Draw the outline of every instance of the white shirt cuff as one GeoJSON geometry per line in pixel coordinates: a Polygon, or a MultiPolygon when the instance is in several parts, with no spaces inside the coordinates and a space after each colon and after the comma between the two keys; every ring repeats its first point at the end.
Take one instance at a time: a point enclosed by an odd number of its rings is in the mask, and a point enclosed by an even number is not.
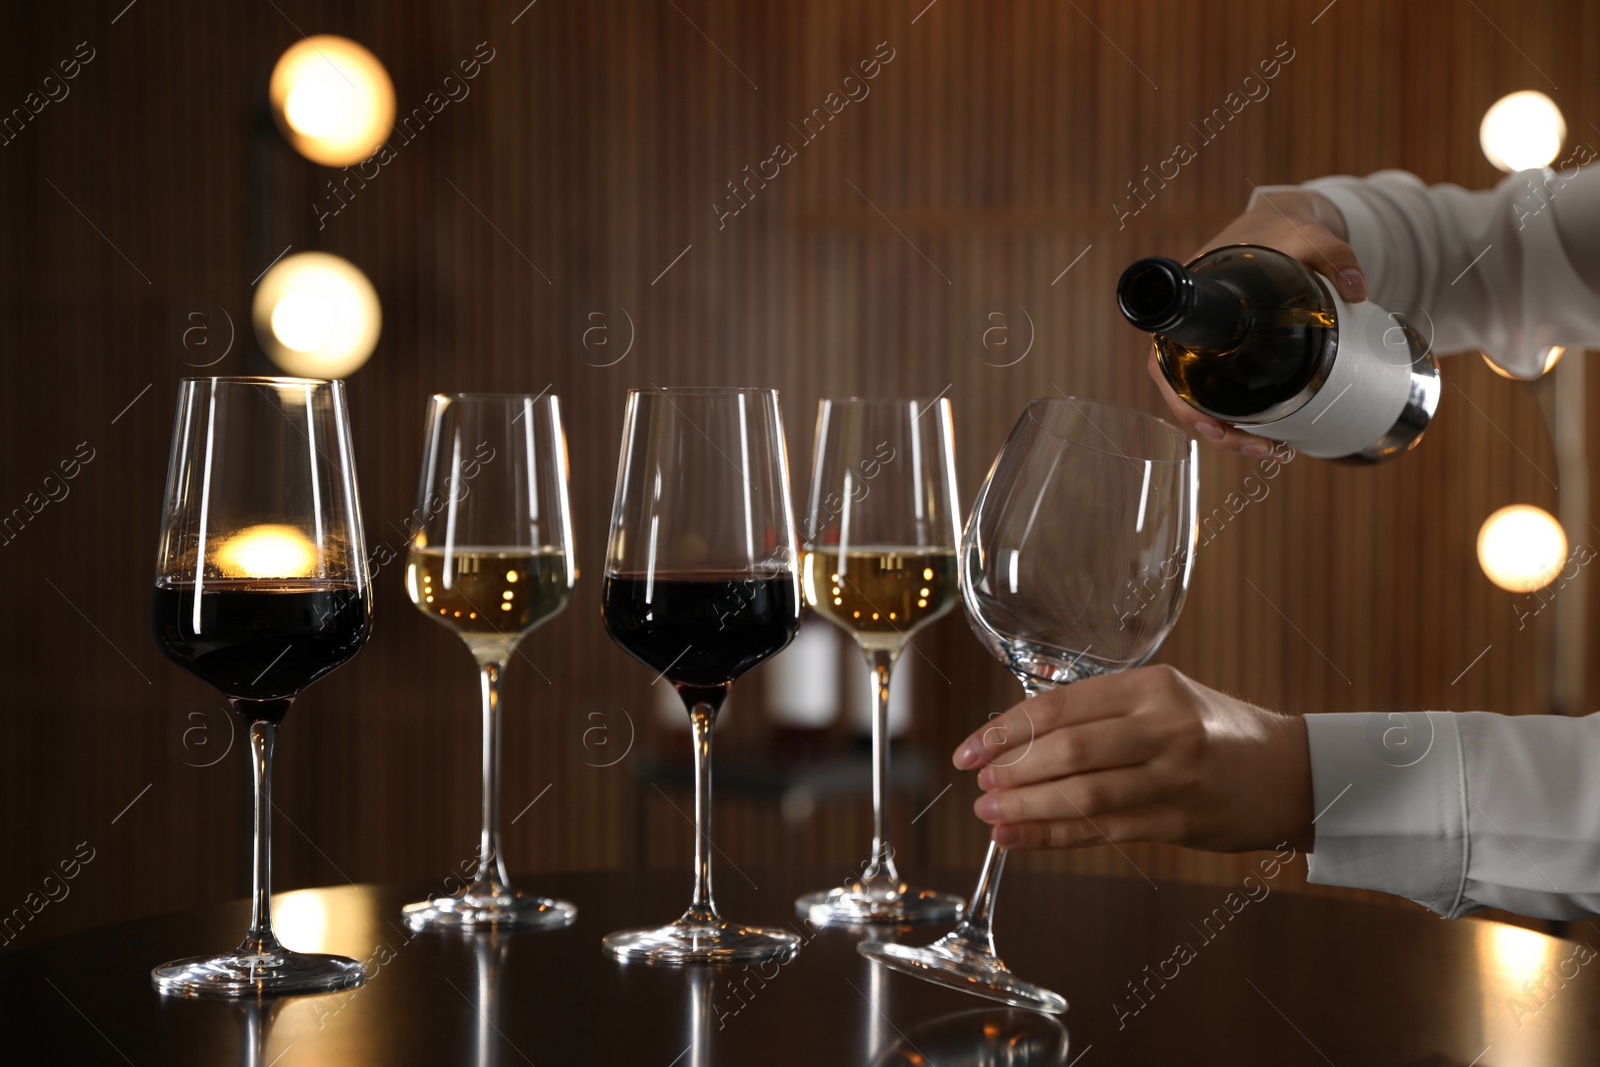
{"type": "Polygon", "coordinates": [[[1446,712],[1306,714],[1316,816],[1314,852],[1308,858],[1308,880],[1313,883],[1375,890],[1407,897],[1445,917],[1457,917],[1475,906],[1464,901],[1468,856],[1466,802],[1461,746],[1455,717],[1446,712]]]}

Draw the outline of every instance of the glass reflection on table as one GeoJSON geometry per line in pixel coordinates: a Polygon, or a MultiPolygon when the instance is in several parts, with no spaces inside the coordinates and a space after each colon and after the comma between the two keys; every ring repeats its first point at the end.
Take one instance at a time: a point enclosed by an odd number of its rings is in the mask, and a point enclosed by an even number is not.
{"type": "Polygon", "coordinates": [[[689,1044],[679,1060],[687,1067],[708,1067],[710,1060],[710,1035],[712,1028],[712,986],[716,974],[725,968],[694,968],[689,972],[690,986],[689,1017],[689,1044]]]}
{"type": "MultiPolygon", "coordinates": [[[[500,978],[510,947],[510,934],[497,928],[474,931],[461,939],[472,945],[475,959],[476,986],[474,1004],[478,1017],[475,1039],[473,1063],[478,1067],[495,1067],[500,1061],[500,1045],[512,1043],[504,1035],[498,1023],[500,1002],[500,978]]],[[[512,1045],[519,1058],[526,1059],[518,1048],[512,1045]]]]}
{"type": "MultiPolygon", "coordinates": [[[[871,1062],[875,1067],[988,1067],[1062,1067],[1067,1064],[1069,1044],[1067,1031],[1055,1017],[1036,1012],[1009,1008],[985,1008],[944,1015],[906,1029],[900,1039],[871,1062]]],[[[874,972],[885,969],[880,964],[873,964],[874,972]]]]}
{"type": "Polygon", "coordinates": [[[885,1051],[889,1041],[889,972],[887,967],[869,960],[863,960],[867,965],[868,974],[867,985],[867,998],[869,1010],[866,1018],[865,1049],[867,1062],[876,1063],[879,1055],[885,1051]]]}
{"type": "Polygon", "coordinates": [[[268,1067],[276,1061],[266,1056],[273,1022],[279,1010],[288,1001],[275,997],[252,997],[237,1001],[237,1008],[241,1018],[242,1037],[240,1059],[241,1067],[268,1067]]]}

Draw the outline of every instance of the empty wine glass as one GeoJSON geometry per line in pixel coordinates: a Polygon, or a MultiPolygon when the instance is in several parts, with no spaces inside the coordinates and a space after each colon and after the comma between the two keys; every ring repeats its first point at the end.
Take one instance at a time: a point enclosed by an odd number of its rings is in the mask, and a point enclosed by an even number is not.
{"type": "Polygon", "coordinates": [[[294,952],[281,945],[272,930],[270,893],[271,765],[276,729],[301,690],[357,654],[371,631],[367,565],[343,382],[291,378],[194,378],[181,381],[165,491],[152,611],[155,639],[169,658],[220,690],[249,729],[253,778],[254,847],[251,928],[231,953],[182,960],[154,968],[151,981],[161,993],[191,996],[258,996],[348,988],[366,980],[364,964],[342,956],[294,952]]]}
{"type": "MultiPolygon", "coordinates": [[[[1177,620],[1188,586],[1196,536],[1197,461],[1194,442],[1168,423],[1131,409],[1080,398],[1060,397],[1034,399],[1012,430],[978,494],[963,537],[960,574],[968,618],[984,646],[1018,678],[1030,698],[1064,683],[1139,666],[1153,654],[1177,620]]],[[[994,950],[992,918],[1006,852],[991,842],[968,915],[951,933],[925,948],[866,941],[857,950],[898,971],[1021,1007],[1057,1014],[1067,1008],[1062,996],[1013,976],[994,950]]]]}
{"type": "Polygon", "coordinates": [[[785,958],[797,952],[800,938],[787,931],[732,923],[718,914],[711,894],[711,730],[732,681],[789,645],[801,623],[796,542],[782,424],[775,390],[730,388],[656,388],[629,392],[611,523],[602,603],[605,626],[613,641],[675,687],[691,718],[695,758],[695,868],[692,904],[678,919],[662,927],[619,931],[604,938],[604,947],[616,957],[670,963],[733,963],[785,958]]]}
{"type": "Polygon", "coordinates": [[[851,398],[820,401],[808,508],[803,524],[805,551],[803,591],[810,608],[852,636],[868,662],[872,705],[873,785],[873,836],[869,860],[841,886],[807,894],[796,901],[797,913],[814,924],[944,922],[958,918],[965,903],[957,896],[911,885],[901,879],[888,839],[889,701],[891,674],[912,634],[952,609],[960,598],[956,556],[959,537],[951,408],[948,399],[851,398]]]}
{"type": "Polygon", "coordinates": [[[463,639],[478,665],[482,710],[482,814],[478,864],[473,881],[458,892],[406,905],[403,911],[410,927],[561,927],[573,922],[575,907],[511,887],[500,842],[500,680],[521,639],[566,608],[577,576],[568,495],[568,459],[559,402],[555,395],[491,394],[438,394],[429,399],[417,508],[413,514],[406,574],[407,594],[422,613],[463,639]]]}

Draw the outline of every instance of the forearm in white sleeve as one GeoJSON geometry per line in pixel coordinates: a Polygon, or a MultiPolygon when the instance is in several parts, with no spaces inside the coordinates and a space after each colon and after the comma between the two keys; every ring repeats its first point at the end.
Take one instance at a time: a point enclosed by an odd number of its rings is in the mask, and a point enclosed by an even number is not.
{"type": "Polygon", "coordinates": [[[1600,717],[1507,716],[1485,713],[1419,713],[1306,715],[1317,819],[1308,879],[1314,883],[1371,889],[1408,897],[1452,919],[1487,906],[1536,917],[1575,918],[1600,915],[1600,717]]]}
{"type": "Polygon", "coordinates": [[[1451,184],[1429,186],[1404,171],[1384,171],[1361,179],[1343,176],[1318,179],[1301,187],[1328,197],[1344,217],[1348,239],[1366,276],[1370,298],[1388,310],[1404,315],[1441,353],[1480,348],[1507,371],[1524,378],[1538,378],[1550,345],[1600,347],[1600,267],[1591,251],[1600,236],[1600,167],[1580,167],[1570,160],[1553,170],[1513,173],[1491,191],[1469,191],[1451,184]]]}

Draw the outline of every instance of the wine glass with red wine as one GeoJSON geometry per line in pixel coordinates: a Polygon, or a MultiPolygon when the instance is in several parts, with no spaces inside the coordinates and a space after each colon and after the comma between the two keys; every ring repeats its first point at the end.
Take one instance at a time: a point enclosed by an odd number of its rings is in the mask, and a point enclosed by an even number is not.
{"type": "MultiPolygon", "coordinates": [[[[1028,698],[1082,679],[1136,667],[1151,658],[1175,623],[1187,593],[1196,539],[1197,462],[1194,442],[1170,424],[1137,411],[1087,399],[1063,396],[1033,400],[1012,430],[980,490],[961,541],[960,581],[969,622],[985,648],[1016,676],[1028,698]]],[[[872,940],[858,945],[859,952],[900,972],[1020,1007],[1056,1014],[1067,1010],[1062,996],[1015,976],[995,952],[992,922],[1006,850],[991,842],[967,915],[952,932],[925,948],[872,940]]],[[[1015,737],[992,763],[1015,763],[1028,757],[1033,737],[1015,737]]]]}
{"type": "Polygon", "coordinates": [[[220,955],[181,960],[152,969],[152,984],[166,995],[234,997],[323,991],[357,986],[368,976],[361,962],[340,956],[296,952],[283,947],[273,933],[270,912],[270,773],[275,731],[300,691],[356,655],[369,635],[371,614],[366,555],[343,382],[261,377],[185,379],[181,382],[165,492],[152,612],[156,640],[168,657],[220,690],[248,728],[251,750],[254,828],[251,928],[236,949],[220,955]]]}
{"type": "Polygon", "coordinates": [[[463,889],[404,906],[406,921],[412,928],[554,928],[569,925],[577,914],[572,904],[516,889],[510,883],[500,842],[500,680],[523,638],[566,608],[577,576],[567,489],[568,458],[558,397],[547,393],[537,397],[523,394],[437,394],[429,400],[417,507],[412,516],[405,589],[420,612],[462,638],[478,666],[482,716],[482,818],[477,870],[463,889]]]}
{"type": "Polygon", "coordinates": [[[695,763],[695,857],[693,899],[683,916],[663,927],[619,931],[604,938],[605,948],[617,958],[672,963],[727,963],[789,958],[799,949],[799,938],[791,932],[734,923],[720,916],[713,901],[710,862],[711,739],[717,713],[734,680],[791,642],[801,623],[796,540],[778,395],[774,390],[738,388],[656,388],[629,392],[612,516],[603,593],[604,623],[613,640],[677,690],[691,717],[695,763]]]}

